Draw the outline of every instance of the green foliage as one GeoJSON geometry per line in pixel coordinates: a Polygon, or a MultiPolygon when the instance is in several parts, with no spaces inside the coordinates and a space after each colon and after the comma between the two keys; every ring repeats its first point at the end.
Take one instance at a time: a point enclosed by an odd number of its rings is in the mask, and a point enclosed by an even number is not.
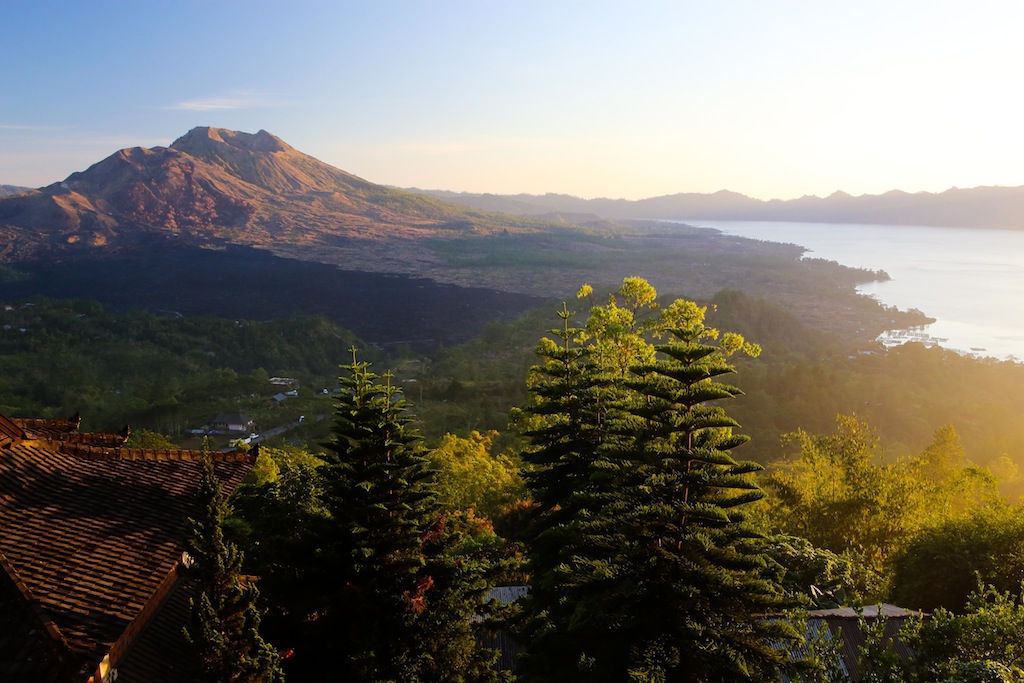
{"type": "Polygon", "coordinates": [[[941,607],[951,610],[962,610],[979,581],[1002,591],[1016,590],[1024,579],[1024,510],[1017,506],[995,505],[975,510],[964,516],[950,519],[924,530],[907,543],[892,560],[892,599],[902,604],[928,610],[941,607]]]}
{"type": "MultiPolygon", "coordinates": [[[[323,608],[322,583],[324,574],[319,555],[319,535],[322,529],[330,525],[330,514],[324,503],[324,482],[319,471],[322,461],[302,449],[274,449],[261,447],[257,465],[261,463],[267,480],[245,484],[234,496],[235,522],[243,536],[249,567],[260,576],[264,594],[279,613],[304,616],[315,614],[323,608]]],[[[294,627],[286,626],[282,637],[293,638],[294,627]]]]}
{"type": "Polygon", "coordinates": [[[440,503],[447,509],[464,511],[471,510],[487,518],[495,519],[509,506],[524,496],[525,492],[519,472],[520,464],[510,454],[497,454],[493,452],[494,439],[499,435],[495,430],[484,433],[472,431],[466,439],[447,433],[436,448],[432,449],[428,455],[432,465],[437,471],[437,491],[440,503]]]}
{"type": "MultiPolygon", "coordinates": [[[[802,429],[812,433],[824,433],[833,427],[836,414],[853,414],[873,427],[890,453],[902,456],[917,454],[934,441],[936,428],[951,424],[959,435],[966,459],[991,469],[1005,455],[1007,465],[1019,467],[1024,453],[1024,432],[1015,407],[1024,404],[1024,364],[966,357],[951,351],[911,343],[885,351],[852,354],[840,353],[843,347],[833,346],[833,351],[785,359],[771,342],[765,342],[761,362],[749,366],[737,382],[747,397],[734,413],[758,444],[755,459],[766,464],[779,458],[777,435],[802,429]]],[[[1014,499],[1024,494],[1024,479],[1003,477],[1002,492],[1014,499]]]]}
{"type": "Polygon", "coordinates": [[[884,573],[890,558],[924,528],[995,502],[998,498],[994,478],[982,469],[964,462],[956,432],[950,427],[938,430],[935,442],[917,458],[885,464],[875,431],[858,417],[841,415],[836,418],[837,430],[829,435],[812,435],[800,429],[786,438],[800,449],[797,459],[774,464],[764,483],[774,494],[769,506],[769,527],[808,539],[813,545],[840,553],[853,553],[863,558],[873,572],[884,573]]]}
{"type": "Polygon", "coordinates": [[[751,478],[759,466],[734,460],[729,452],[745,441],[718,403],[740,392],[716,379],[732,370],[725,357],[739,350],[755,356],[759,349],[738,335],[725,335],[717,345],[718,332],[703,325],[705,309],[685,300],[658,307],[652,286],[638,278],[627,278],[608,304],[593,307],[585,328],[571,327],[572,313],[562,306],[562,326],[537,345],[541,362],[530,375],[533,402],[527,406],[530,446],[523,454],[528,485],[535,502],[529,537],[532,590],[526,605],[528,649],[525,674],[537,681],[769,680],[790,663],[787,649],[800,638],[787,622],[756,617],[794,605],[767,575],[756,532],[742,514],[746,506],[764,495],[751,478]],[[671,335],[669,342],[653,347],[645,336],[671,335]]]}
{"type": "Polygon", "coordinates": [[[510,672],[497,672],[494,667],[498,652],[478,646],[480,633],[498,628],[506,612],[497,605],[484,602],[497,576],[512,573],[519,561],[508,555],[506,543],[495,534],[489,522],[475,517],[470,513],[450,513],[437,523],[424,540],[425,569],[433,584],[426,594],[425,610],[420,614],[419,634],[424,670],[419,680],[460,683],[509,683],[512,679],[510,672]]]}
{"type": "Polygon", "coordinates": [[[126,447],[133,448],[166,449],[170,449],[177,448],[170,438],[164,435],[154,431],[146,429],[140,429],[136,430],[132,430],[125,444],[126,447]]]}
{"type": "Polygon", "coordinates": [[[271,395],[266,367],[279,374],[289,367],[302,380],[319,383],[335,374],[331,358],[337,346],[352,344],[353,334],[318,317],[263,322],[209,318],[172,318],[139,311],[113,315],[94,302],[38,300],[0,314],[0,410],[13,415],[40,416],[69,415],[81,409],[87,429],[115,430],[126,424],[177,436],[222,412],[237,412],[239,402],[258,403],[271,395]]]}
{"type": "Polygon", "coordinates": [[[891,553],[913,533],[919,524],[917,485],[905,468],[878,464],[877,438],[869,426],[855,417],[839,415],[836,420],[837,432],[827,435],[811,435],[801,429],[786,437],[799,448],[799,459],[776,465],[766,480],[766,484],[774,494],[773,522],[781,531],[806,538],[814,545],[840,553],[849,550],[862,554],[873,568],[880,570],[891,553]]]}
{"type": "MultiPolygon", "coordinates": [[[[888,618],[882,615],[868,619],[861,613],[858,620],[858,628],[863,638],[863,643],[858,646],[858,667],[860,671],[859,683],[913,683],[912,663],[904,659],[895,651],[893,638],[888,635],[888,618]]],[[[915,618],[900,629],[897,637],[902,640],[913,639],[916,633],[921,627],[921,619],[915,618]]]]}
{"type": "Polygon", "coordinates": [[[420,675],[421,664],[417,652],[422,634],[418,628],[434,580],[425,571],[423,539],[434,520],[436,505],[427,460],[418,447],[419,437],[408,425],[407,405],[387,374],[382,384],[365,363],[357,362],[353,348],[353,359],[341,380],[343,392],[337,398],[333,434],[322,470],[325,492],[324,501],[332,519],[332,528],[321,544],[321,555],[336,578],[329,595],[327,624],[342,647],[339,658],[345,680],[380,680],[413,681],[420,675]]]}
{"type": "Polygon", "coordinates": [[[823,609],[864,604],[872,597],[880,595],[885,587],[880,576],[875,572],[860,558],[848,552],[837,554],[829,550],[815,547],[807,539],[795,536],[775,535],[765,539],[763,550],[764,556],[784,569],[780,582],[789,593],[811,597],[815,609],[823,609]]]}
{"type": "Polygon", "coordinates": [[[955,664],[952,678],[945,679],[942,683],[1018,683],[1021,679],[1019,672],[1015,672],[1001,663],[988,660],[955,664]]]}
{"type": "Polygon", "coordinates": [[[958,614],[940,607],[922,627],[915,646],[918,656],[921,681],[1024,681],[1024,641],[1020,638],[1024,628],[1024,607],[1020,584],[1013,592],[1002,592],[991,586],[982,586],[972,592],[962,613],[958,614]]]}
{"type": "Polygon", "coordinates": [[[508,565],[505,548],[488,524],[468,514],[442,512],[435,493],[437,471],[431,468],[405,401],[388,374],[381,379],[354,355],[340,382],[331,437],[321,462],[304,452],[272,452],[278,473],[250,490],[239,505],[251,529],[249,543],[273,601],[283,607],[282,624],[296,642],[293,670],[308,678],[360,681],[495,681],[504,679],[489,667],[496,653],[477,649],[474,635],[493,576],[508,565]]]}
{"type": "MultiPolygon", "coordinates": [[[[745,394],[729,412],[752,438],[746,457],[766,465],[782,457],[778,436],[800,430],[819,435],[834,429],[836,414],[853,415],[873,428],[890,460],[917,456],[934,441],[937,427],[953,425],[967,460],[998,475],[1001,494],[1013,500],[1024,494],[1024,477],[1019,476],[1024,450],[1024,423],[1017,419],[1014,406],[1024,405],[1024,365],[965,357],[950,351],[913,344],[885,351],[869,347],[852,348],[849,339],[832,337],[790,312],[800,306],[791,302],[771,302],[727,289],[708,300],[708,320],[715,326],[734,330],[759,341],[763,351],[756,360],[735,360],[741,371],[733,381],[745,394]]],[[[444,350],[428,367],[419,385],[425,434],[438,439],[447,431],[465,436],[471,430],[505,429],[505,416],[511,407],[524,404],[526,396],[522,379],[529,366],[528,352],[547,326],[550,306],[510,323],[494,323],[473,343],[444,350]]],[[[848,315],[869,326],[867,315],[856,310],[848,315]]],[[[505,434],[500,445],[512,445],[505,434]]]]}
{"type": "Polygon", "coordinates": [[[241,572],[242,555],[234,544],[225,540],[222,526],[229,512],[225,496],[215,475],[212,460],[208,457],[203,460],[203,472],[197,497],[202,511],[201,517],[189,519],[189,537],[186,547],[194,562],[188,573],[195,578],[199,596],[191,601],[191,623],[185,630],[186,636],[197,652],[201,665],[201,680],[211,683],[239,682],[260,683],[283,680],[277,651],[259,635],[261,612],[256,605],[259,594],[253,584],[242,585],[241,572]]]}
{"type": "Polygon", "coordinates": [[[853,683],[918,683],[915,659],[905,659],[896,649],[897,640],[903,645],[916,642],[921,629],[922,615],[911,615],[898,624],[892,624],[890,618],[879,612],[873,613],[858,609],[856,625],[843,625],[831,632],[827,624],[818,621],[817,631],[808,628],[808,637],[804,647],[816,665],[815,669],[800,673],[795,680],[805,683],[853,683]],[[843,633],[851,629],[856,633],[843,633]]]}

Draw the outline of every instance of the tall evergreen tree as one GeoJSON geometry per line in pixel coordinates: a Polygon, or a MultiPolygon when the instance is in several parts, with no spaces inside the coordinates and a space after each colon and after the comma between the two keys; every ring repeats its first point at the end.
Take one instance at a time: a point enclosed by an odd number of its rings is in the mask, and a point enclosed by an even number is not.
{"type": "Polygon", "coordinates": [[[717,403],[741,392],[715,379],[733,370],[724,357],[738,350],[759,351],[737,335],[725,335],[719,345],[709,343],[718,333],[703,326],[704,309],[683,300],[657,310],[652,287],[640,278],[629,278],[608,305],[593,308],[584,334],[572,334],[566,322],[558,335],[562,345],[542,341],[537,371],[544,380],[534,384],[532,414],[543,417],[541,427],[528,433],[533,446],[522,456],[534,468],[527,481],[540,502],[530,536],[531,598],[526,601],[528,650],[523,673],[535,681],[705,681],[770,680],[787,661],[789,652],[776,648],[799,637],[786,623],[762,618],[788,605],[778,585],[764,578],[764,561],[756,550],[756,534],[743,522],[742,507],[764,495],[750,477],[758,466],[734,461],[729,452],[747,439],[731,433],[736,424],[717,403]],[[559,488],[544,484],[572,466],[573,478],[559,488]],[[672,333],[673,341],[654,348],[646,337],[672,333]],[[604,401],[596,404],[586,390],[597,390],[604,401]]]}
{"type": "Polygon", "coordinates": [[[472,619],[489,589],[487,561],[475,556],[458,557],[460,536],[453,525],[441,514],[433,488],[436,472],[431,469],[418,435],[411,425],[409,406],[387,374],[382,379],[370,371],[367,363],[359,362],[353,349],[353,359],[342,379],[343,390],[336,403],[334,426],[323,469],[325,505],[332,519],[322,532],[321,558],[334,580],[327,587],[326,644],[339,681],[481,681],[498,680],[488,665],[493,657],[476,651],[472,619]]]}
{"type": "MultiPolygon", "coordinates": [[[[601,558],[610,552],[607,539],[595,537],[588,526],[601,510],[604,492],[616,480],[615,463],[606,458],[615,439],[614,425],[621,415],[622,381],[630,364],[648,356],[648,345],[637,332],[635,299],[627,297],[623,308],[614,297],[607,306],[595,306],[586,328],[572,325],[573,315],[564,304],[559,314],[562,325],[540,341],[536,352],[542,361],[532,369],[529,381],[532,403],[527,407],[530,445],[521,456],[527,465],[524,473],[534,506],[528,519],[530,598],[524,602],[525,618],[520,636],[531,644],[520,668],[538,680],[565,681],[580,677],[588,668],[584,661],[598,624],[578,617],[593,586],[579,577],[587,567],[600,569],[601,558]]],[[[589,286],[580,290],[581,298],[591,295],[589,286]]]]}
{"type": "Polygon", "coordinates": [[[799,641],[799,634],[785,621],[764,618],[794,605],[778,584],[765,577],[765,562],[756,545],[760,535],[746,522],[743,507],[765,496],[751,476],[762,468],[755,463],[735,461],[730,451],[749,439],[732,431],[738,425],[718,403],[742,392],[718,379],[735,370],[725,358],[739,350],[755,356],[761,350],[730,333],[714,344],[719,332],[703,326],[705,310],[692,302],[676,301],[670,316],[672,341],[657,346],[658,360],[632,368],[636,378],[625,384],[641,398],[629,410],[639,421],[633,427],[623,469],[622,497],[604,512],[625,542],[613,562],[627,578],[628,589],[616,591],[609,612],[619,608],[620,642],[629,644],[618,649],[630,680],[706,681],[773,680],[789,661],[788,646],[799,641]]]}
{"type": "Polygon", "coordinates": [[[222,526],[230,511],[220,483],[215,474],[212,459],[208,456],[203,459],[201,480],[197,496],[202,515],[188,520],[189,534],[186,546],[193,563],[189,571],[198,587],[198,597],[191,601],[191,623],[185,630],[186,637],[195,647],[200,660],[200,680],[209,683],[266,683],[284,680],[277,650],[259,636],[261,612],[257,606],[258,592],[255,585],[243,583],[241,573],[242,554],[234,544],[224,538],[222,526]]]}

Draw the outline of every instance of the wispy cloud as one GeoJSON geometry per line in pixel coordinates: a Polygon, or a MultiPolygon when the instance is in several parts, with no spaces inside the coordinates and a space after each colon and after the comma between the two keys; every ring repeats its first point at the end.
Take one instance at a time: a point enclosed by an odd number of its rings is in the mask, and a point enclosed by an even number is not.
{"type": "Polygon", "coordinates": [[[181,101],[165,108],[180,111],[198,111],[202,112],[211,111],[246,109],[265,107],[277,104],[273,98],[264,93],[248,91],[236,91],[223,96],[212,97],[181,101]]]}

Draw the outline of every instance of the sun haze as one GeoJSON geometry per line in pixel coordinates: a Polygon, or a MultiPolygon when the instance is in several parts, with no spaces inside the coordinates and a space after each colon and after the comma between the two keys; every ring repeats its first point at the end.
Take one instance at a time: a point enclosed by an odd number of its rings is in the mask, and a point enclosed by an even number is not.
{"type": "Polygon", "coordinates": [[[0,100],[0,184],[35,186],[56,182],[125,146],[164,146],[197,125],[253,132],[264,128],[301,151],[379,184],[505,194],[559,192],[585,197],[641,198],[680,192],[731,190],[764,199],[849,192],[942,191],[953,186],[1024,185],[1023,100],[1016,87],[1024,46],[1016,32],[1024,19],[1024,7],[1016,2],[878,2],[844,3],[768,2],[560,2],[406,2],[84,3],[64,1],[17,4],[6,8],[0,28],[5,95],[0,100]]]}

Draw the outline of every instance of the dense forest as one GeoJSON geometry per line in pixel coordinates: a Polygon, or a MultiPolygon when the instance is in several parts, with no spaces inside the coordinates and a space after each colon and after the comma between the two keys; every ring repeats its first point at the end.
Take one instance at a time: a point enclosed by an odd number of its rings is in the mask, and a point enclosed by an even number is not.
{"type": "Polygon", "coordinates": [[[427,354],[375,347],[322,317],[262,321],[113,312],[94,302],[43,299],[7,304],[0,313],[0,412],[14,416],[64,416],[81,410],[87,429],[133,428],[133,439],[198,444],[191,432],[220,412],[254,416],[261,432],[287,428],[263,442],[254,475],[216,520],[245,553],[244,572],[260,575],[266,639],[294,653],[283,669],[297,680],[316,680],[338,657],[330,644],[344,639],[352,680],[502,680],[473,645],[470,623],[514,632],[527,646],[523,673],[537,680],[752,680],[784,669],[813,681],[821,661],[781,658],[756,643],[797,643],[802,634],[748,619],[751,615],[824,605],[863,605],[885,600],[934,613],[907,636],[923,655],[909,664],[876,652],[889,680],[1017,680],[1024,658],[1016,634],[1024,624],[1020,581],[1024,575],[1023,430],[1014,413],[1024,402],[1024,367],[912,344],[894,349],[859,345],[811,328],[776,304],[728,289],[698,303],[656,293],[646,281],[629,277],[614,294],[586,288],[510,321],[492,321],[474,341],[427,354]],[[529,585],[536,592],[518,613],[483,603],[488,585],[529,585]],[[710,621],[685,632],[658,632],[640,613],[658,613],[663,624],[683,605],[710,621]],[[702,586],[722,599],[672,597],[680,586],[702,586]],[[294,379],[295,395],[279,402],[271,376],[294,379]],[[1006,678],[965,678],[970,665],[1006,678]],[[698,570],[683,561],[707,551],[709,563],[698,570]],[[745,648],[717,650],[707,643],[736,640],[745,648]],[[445,648],[429,636],[451,628],[445,648]],[[607,632],[593,628],[604,619],[618,626],[607,632]],[[676,544],[686,553],[649,552],[676,544]],[[735,630],[715,630],[725,614],[735,630]],[[341,585],[373,587],[355,595],[341,585]],[[378,519],[383,508],[407,512],[378,519]],[[479,624],[466,615],[493,613],[479,624]]]}

